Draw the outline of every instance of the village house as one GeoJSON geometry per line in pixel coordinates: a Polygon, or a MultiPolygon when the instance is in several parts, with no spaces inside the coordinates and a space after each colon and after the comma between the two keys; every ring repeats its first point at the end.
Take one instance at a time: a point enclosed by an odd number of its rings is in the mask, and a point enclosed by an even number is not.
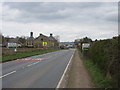
{"type": "Polygon", "coordinates": [[[34,47],[34,41],[33,32],[30,32],[30,36],[26,41],[26,46],[30,47],[34,47]]]}
{"type": "Polygon", "coordinates": [[[10,46],[8,45],[16,47],[21,47],[22,44],[19,40],[19,38],[10,38],[7,44],[7,48],[8,47],[10,46]]]}
{"type": "Polygon", "coordinates": [[[58,41],[54,38],[52,34],[51,33],[49,37],[44,35],[40,33],[40,35],[36,38],[33,37],[33,32],[30,32],[30,36],[26,41],[26,45],[29,47],[42,48],[56,47],[58,47],[58,41]]]}

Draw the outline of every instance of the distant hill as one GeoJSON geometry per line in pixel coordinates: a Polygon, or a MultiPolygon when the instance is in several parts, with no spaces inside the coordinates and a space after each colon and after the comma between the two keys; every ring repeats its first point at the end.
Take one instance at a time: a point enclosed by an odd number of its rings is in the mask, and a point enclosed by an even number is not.
{"type": "Polygon", "coordinates": [[[66,44],[64,45],[71,44],[72,44],[73,46],[74,42],[60,42],[60,44],[66,44]]]}

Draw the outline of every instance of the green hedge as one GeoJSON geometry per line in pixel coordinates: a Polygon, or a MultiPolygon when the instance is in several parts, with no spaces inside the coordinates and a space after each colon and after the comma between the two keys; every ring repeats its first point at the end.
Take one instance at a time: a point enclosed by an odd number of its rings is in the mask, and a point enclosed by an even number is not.
{"type": "Polygon", "coordinates": [[[100,68],[103,72],[105,76],[113,81],[112,85],[114,86],[112,87],[120,87],[119,83],[117,82],[120,80],[119,76],[120,76],[119,70],[118,70],[120,66],[119,63],[119,58],[118,56],[119,52],[119,48],[118,48],[120,45],[118,42],[118,39],[120,39],[119,37],[115,37],[111,39],[101,40],[93,42],[92,42],[91,46],[88,52],[89,53],[88,56],[93,62],[94,64],[100,68]]]}

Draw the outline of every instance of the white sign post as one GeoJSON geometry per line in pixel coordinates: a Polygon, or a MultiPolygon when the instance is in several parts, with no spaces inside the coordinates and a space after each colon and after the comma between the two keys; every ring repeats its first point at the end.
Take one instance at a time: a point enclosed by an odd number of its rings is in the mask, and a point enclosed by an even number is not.
{"type": "Polygon", "coordinates": [[[17,49],[17,43],[8,43],[8,46],[7,47],[11,49],[16,49],[14,50],[16,53],[17,49]]]}
{"type": "Polygon", "coordinates": [[[82,46],[82,50],[88,50],[90,46],[90,44],[88,43],[83,43],[82,46]]]}
{"type": "Polygon", "coordinates": [[[6,47],[11,48],[16,48],[17,47],[17,43],[8,43],[8,46],[6,47]]]}

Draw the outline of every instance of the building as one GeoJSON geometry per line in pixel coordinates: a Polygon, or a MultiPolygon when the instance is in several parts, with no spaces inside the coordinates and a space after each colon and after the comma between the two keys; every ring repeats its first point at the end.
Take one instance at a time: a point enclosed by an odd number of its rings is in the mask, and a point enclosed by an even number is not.
{"type": "Polygon", "coordinates": [[[34,43],[34,47],[43,48],[44,47],[48,47],[49,39],[48,37],[42,34],[40,34],[36,39],[35,37],[34,43]]]}
{"type": "Polygon", "coordinates": [[[49,39],[49,47],[58,47],[59,45],[58,41],[54,38],[52,34],[50,34],[49,39]]]}
{"type": "Polygon", "coordinates": [[[54,47],[58,47],[58,41],[54,38],[52,34],[51,33],[49,37],[44,35],[40,33],[40,35],[36,38],[33,37],[33,32],[30,32],[30,36],[26,41],[26,45],[29,47],[44,48],[54,47]]]}
{"type": "Polygon", "coordinates": [[[21,47],[22,44],[19,40],[19,38],[10,38],[7,44],[7,47],[21,47]]]}
{"type": "Polygon", "coordinates": [[[34,47],[34,41],[33,32],[30,32],[30,36],[26,41],[26,46],[30,47],[34,47]]]}

